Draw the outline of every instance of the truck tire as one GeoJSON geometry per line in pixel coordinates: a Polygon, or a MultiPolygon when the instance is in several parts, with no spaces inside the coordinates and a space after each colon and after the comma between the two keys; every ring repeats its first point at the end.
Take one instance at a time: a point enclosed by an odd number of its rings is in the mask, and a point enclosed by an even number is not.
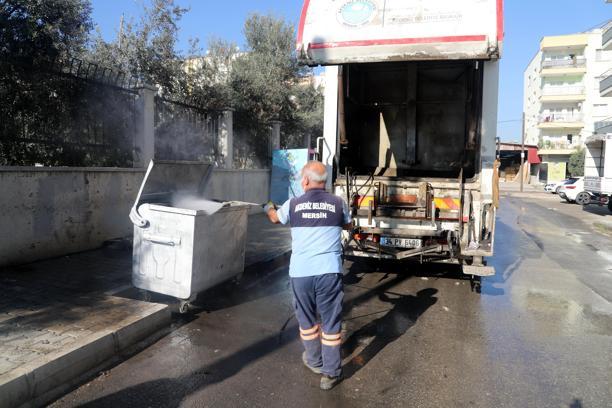
{"type": "Polygon", "coordinates": [[[612,197],[609,197],[608,202],[608,208],[611,213],[612,213],[612,197]]]}

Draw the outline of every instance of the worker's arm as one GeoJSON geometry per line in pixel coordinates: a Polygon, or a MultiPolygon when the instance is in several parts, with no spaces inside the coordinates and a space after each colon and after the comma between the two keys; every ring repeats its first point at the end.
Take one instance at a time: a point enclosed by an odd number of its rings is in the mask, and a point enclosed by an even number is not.
{"type": "Polygon", "coordinates": [[[273,208],[271,208],[267,211],[267,215],[271,223],[272,222],[274,224],[279,224],[281,223],[278,216],[277,210],[273,208]]]}
{"type": "Polygon", "coordinates": [[[290,204],[290,200],[287,200],[278,210],[272,201],[268,202],[264,207],[264,211],[267,215],[271,223],[278,224],[287,224],[289,221],[290,204]]]}

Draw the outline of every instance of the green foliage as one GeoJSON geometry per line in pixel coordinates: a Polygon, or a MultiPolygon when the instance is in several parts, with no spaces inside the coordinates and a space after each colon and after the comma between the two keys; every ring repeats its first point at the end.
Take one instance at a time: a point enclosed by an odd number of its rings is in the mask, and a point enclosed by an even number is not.
{"type": "Polygon", "coordinates": [[[573,153],[570,157],[568,166],[568,170],[573,177],[577,177],[584,176],[585,158],[586,152],[584,148],[580,148],[573,153]]]}
{"type": "Polygon", "coordinates": [[[231,78],[232,98],[233,105],[240,114],[241,120],[237,122],[237,129],[250,145],[262,144],[267,139],[269,123],[275,120],[281,120],[284,137],[283,145],[291,147],[300,144],[303,135],[308,134],[318,136],[322,133],[323,101],[321,93],[308,85],[299,82],[306,75],[312,74],[312,70],[301,66],[298,62],[294,51],[295,35],[293,26],[284,20],[269,16],[253,14],[245,21],[244,32],[248,47],[247,52],[237,57],[232,66],[231,78]]]}
{"type": "Polygon", "coordinates": [[[43,67],[59,58],[63,58],[69,55],[78,56],[85,50],[88,34],[92,25],[90,17],[91,7],[88,0],[0,0],[0,64],[2,64],[2,74],[13,74],[7,71],[8,65],[43,67]]]}
{"type": "Polygon", "coordinates": [[[77,156],[87,153],[76,151],[75,146],[66,140],[69,130],[64,122],[74,121],[84,115],[79,115],[73,102],[82,91],[82,84],[75,83],[55,75],[49,75],[50,67],[59,65],[70,56],[81,56],[87,47],[87,36],[91,26],[89,2],[84,0],[0,0],[0,165],[25,165],[37,163],[54,164],[61,162],[78,163],[77,156]]]}
{"type": "Polygon", "coordinates": [[[180,53],[176,49],[180,20],[188,10],[175,5],[173,0],[153,0],[149,7],[145,6],[143,15],[139,22],[128,21],[124,23],[115,41],[111,42],[104,41],[99,32],[94,40],[89,58],[102,66],[115,67],[140,79],[144,82],[158,87],[160,94],[168,97],[181,98],[186,95],[187,83],[187,78],[180,53]]]}
{"type": "MultiPolygon", "coordinates": [[[[84,82],[50,73],[74,57],[80,57],[103,67],[126,73],[156,87],[159,95],[209,110],[219,111],[230,107],[235,110],[236,146],[248,157],[258,158],[260,165],[267,165],[267,148],[271,121],[282,121],[283,146],[294,147],[300,143],[304,135],[318,136],[322,133],[323,99],[321,93],[301,80],[313,71],[299,65],[294,52],[295,34],[293,25],[282,19],[256,14],[249,16],[243,27],[248,49],[240,53],[234,43],[214,38],[209,40],[206,55],[193,40],[191,54],[197,58],[186,58],[176,49],[180,21],[188,10],[177,6],[174,0],[151,0],[139,21],[124,21],[115,41],[106,42],[99,33],[90,37],[92,25],[90,0],[0,0],[0,164],[27,165],[42,163],[46,165],[118,165],[127,161],[125,134],[134,133],[130,96],[121,92],[113,92],[99,85],[84,82]],[[96,158],[87,150],[100,147],[100,136],[107,151],[96,158]]],[[[244,160],[240,166],[253,165],[244,160]]]]}

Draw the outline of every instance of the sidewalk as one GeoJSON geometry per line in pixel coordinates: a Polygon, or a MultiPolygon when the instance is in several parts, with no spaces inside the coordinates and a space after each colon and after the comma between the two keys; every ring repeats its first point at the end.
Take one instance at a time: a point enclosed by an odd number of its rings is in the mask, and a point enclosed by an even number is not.
{"type": "MultiPolygon", "coordinates": [[[[506,182],[500,181],[500,192],[507,192],[520,193],[520,182],[506,182]]],[[[545,193],[543,185],[539,184],[532,184],[524,183],[523,188],[523,193],[534,193],[538,192],[545,193]]]]}
{"type": "MultiPolygon", "coordinates": [[[[171,309],[167,304],[149,303],[116,295],[131,286],[131,243],[118,241],[102,249],[22,266],[0,270],[0,397],[0,407],[39,406],[57,397],[89,376],[120,360],[155,339],[150,337],[171,325],[171,309]]],[[[248,238],[245,262],[246,266],[273,260],[290,251],[289,229],[269,224],[263,213],[249,216],[248,238]]]]}

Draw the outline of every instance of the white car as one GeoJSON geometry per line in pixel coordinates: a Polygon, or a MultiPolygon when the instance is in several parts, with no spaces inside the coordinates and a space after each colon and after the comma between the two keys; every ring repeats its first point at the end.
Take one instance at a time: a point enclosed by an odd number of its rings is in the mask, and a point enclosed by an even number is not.
{"type": "Polygon", "coordinates": [[[564,199],[568,202],[574,202],[581,205],[586,205],[590,203],[591,199],[590,194],[584,191],[584,177],[579,177],[572,180],[561,186],[559,192],[559,196],[564,199]]]}
{"type": "Polygon", "coordinates": [[[558,194],[562,186],[568,183],[576,180],[576,178],[570,178],[556,182],[553,182],[546,184],[545,188],[544,188],[546,192],[550,192],[554,194],[558,194]]]}

